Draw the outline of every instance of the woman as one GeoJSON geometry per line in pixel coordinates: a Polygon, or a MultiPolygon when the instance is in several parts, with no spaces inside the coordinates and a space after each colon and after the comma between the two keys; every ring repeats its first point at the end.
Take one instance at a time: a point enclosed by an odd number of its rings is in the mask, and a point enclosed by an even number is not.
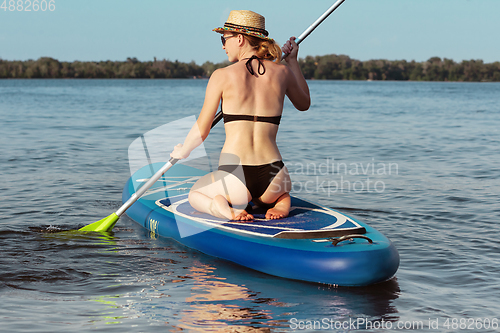
{"type": "Polygon", "coordinates": [[[229,60],[235,63],[230,66],[214,71],[209,80],[204,103],[196,124],[186,138],[184,144],[177,145],[170,156],[177,159],[186,158],[192,150],[202,143],[208,135],[220,101],[224,112],[226,138],[219,162],[219,170],[202,177],[193,187],[189,195],[189,202],[196,210],[227,219],[245,221],[252,220],[253,216],[245,209],[250,201],[259,206],[267,208],[266,219],[277,219],[287,217],[290,209],[290,198],[291,182],[276,143],[276,137],[286,95],[298,110],[305,111],[310,107],[310,98],[308,86],[300,70],[297,59],[298,47],[294,37],[290,38],[283,47],[283,51],[286,55],[286,65],[280,64],[282,50],[267,34],[264,17],[251,11],[231,11],[228,19],[224,26],[213,30],[222,34],[222,43],[229,60]]]}

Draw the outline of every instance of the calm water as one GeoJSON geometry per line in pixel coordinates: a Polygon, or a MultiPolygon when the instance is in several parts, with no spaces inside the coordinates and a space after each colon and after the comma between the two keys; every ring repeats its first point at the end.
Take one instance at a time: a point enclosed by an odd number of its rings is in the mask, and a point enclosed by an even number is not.
{"type": "MultiPolygon", "coordinates": [[[[498,240],[500,232],[500,84],[480,83],[344,82],[310,82],[313,102],[310,112],[300,113],[287,104],[278,139],[284,159],[292,175],[296,195],[351,214],[380,230],[396,244],[402,260],[396,278],[386,283],[364,288],[337,288],[271,277],[197,252],[168,239],[156,239],[126,216],[120,219],[111,238],[49,232],[74,229],[107,216],[121,205],[121,191],[129,175],[127,148],[136,137],[160,125],[198,113],[204,99],[205,80],[31,80],[0,80],[0,119],[2,123],[0,153],[0,322],[3,332],[33,332],[104,331],[108,332],[207,331],[290,331],[316,323],[335,331],[354,331],[352,326],[341,328],[337,325],[359,320],[359,331],[366,331],[363,319],[374,325],[372,331],[383,332],[401,325],[420,331],[456,331],[463,327],[483,332],[500,331],[493,318],[500,320],[500,248],[498,240]],[[491,327],[478,329],[478,323],[491,327]]],[[[206,143],[208,154],[217,155],[224,137],[222,124],[215,128],[206,143]]]]}

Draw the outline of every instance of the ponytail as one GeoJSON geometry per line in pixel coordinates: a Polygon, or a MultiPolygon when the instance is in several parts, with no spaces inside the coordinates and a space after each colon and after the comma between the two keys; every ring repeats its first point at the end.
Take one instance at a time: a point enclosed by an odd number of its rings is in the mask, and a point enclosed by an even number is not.
{"type": "Polygon", "coordinates": [[[246,40],[249,41],[250,46],[257,51],[257,57],[277,62],[278,64],[281,60],[281,56],[282,52],[280,46],[273,40],[266,40],[259,38],[247,35],[243,35],[246,40]]]}

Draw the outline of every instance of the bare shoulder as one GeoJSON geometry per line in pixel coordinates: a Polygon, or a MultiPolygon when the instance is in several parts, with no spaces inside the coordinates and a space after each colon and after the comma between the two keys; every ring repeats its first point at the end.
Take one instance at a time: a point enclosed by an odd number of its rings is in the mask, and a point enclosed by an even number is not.
{"type": "Polygon", "coordinates": [[[217,69],[213,72],[210,78],[210,81],[214,81],[214,83],[218,84],[222,84],[226,82],[236,75],[237,75],[238,70],[237,68],[237,64],[231,64],[229,66],[217,69]]]}
{"type": "Polygon", "coordinates": [[[283,69],[284,74],[288,80],[293,78],[294,79],[295,77],[295,73],[294,75],[293,71],[289,68],[290,67],[284,64],[281,64],[281,65],[283,69]]]}
{"type": "Polygon", "coordinates": [[[208,82],[207,86],[207,90],[214,90],[218,91],[223,90],[227,81],[228,77],[228,73],[226,69],[227,68],[219,68],[221,69],[216,69],[211,75],[208,82]]]}
{"type": "Polygon", "coordinates": [[[289,76],[291,73],[290,69],[285,65],[281,63],[269,62],[269,65],[266,67],[272,70],[273,74],[283,79],[283,80],[287,80],[289,76]]]}
{"type": "Polygon", "coordinates": [[[227,72],[226,68],[218,68],[220,69],[216,69],[211,75],[209,80],[213,82],[222,81],[227,76],[227,72]]]}

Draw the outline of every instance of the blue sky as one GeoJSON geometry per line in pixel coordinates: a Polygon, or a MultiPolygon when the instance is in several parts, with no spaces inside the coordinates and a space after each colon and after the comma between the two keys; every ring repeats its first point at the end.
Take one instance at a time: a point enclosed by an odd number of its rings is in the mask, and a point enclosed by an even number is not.
{"type": "MultiPolygon", "coordinates": [[[[136,57],[140,60],[167,59],[201,64],[206,61],[219,62],[227,59],[221,48],[220,37],[210,29],[223,25],[231,9],[250,9],[266,16],[266,26],[271,36],[281,44],[291,35],[299,35],[327,9],[333,4],[336,0],[272,0],[232,1],[184,0],[55,0],[55,11],[10,11],[6,0],[7,10],[0,9],[0,58],[7,60],[25,60],[48,56],[64,61],[75,61],[124,60],[128,57],[136,57]]],[[[300,58],[309,55],[344,54],[359,60],[380,59],[396,60],[400,59],[422,61],[434,56],[456,60],[482,59],[486,62],[500,61],[500,44],[498,40],[500,29],[500,0],[346,0],[320,27],[301,44],[300,58]]],[[[26,5],[30,4],[28,0],[17,1],[26,5]]]]}

